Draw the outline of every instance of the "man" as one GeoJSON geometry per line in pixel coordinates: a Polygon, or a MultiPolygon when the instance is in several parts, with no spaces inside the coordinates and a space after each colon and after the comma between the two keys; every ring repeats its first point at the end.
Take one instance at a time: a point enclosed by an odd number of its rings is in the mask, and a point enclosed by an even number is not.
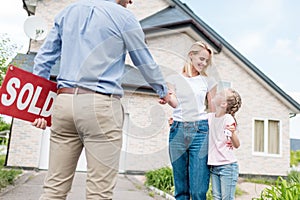
{"type": "MultiPolygon", "coordinates": [[[[56,60],[60,57],[60,70],[57,79],[58,93],[53,110],[51,131],[49,163],[48,173],[45,180],[43,193],[40,199],[66,199],[68,191],[70,191],[78,159],[84,146],[86,152],[87,166],[86,199],[112,199],[112,192],[116,183],[122,139],[123,109],[120,100],[124,93],[120,82],[124,69],[126,52],[128,52],[133,62],[141,72],[145,79],[153,88],[165,104],[170,99],[164,79],[158,66],[153,60],[145,43],[143,32],[138,21],[130,11],[124,8],[133,1],[127,0],[82,0],[68,6],[56,16],[53,28],[35,58],[33,73],[46,78],[50,78],[50,71],[56,60]]],[[[36,119],[33,125],[44,130],[47,122],[43,119],[36,119]]]]}

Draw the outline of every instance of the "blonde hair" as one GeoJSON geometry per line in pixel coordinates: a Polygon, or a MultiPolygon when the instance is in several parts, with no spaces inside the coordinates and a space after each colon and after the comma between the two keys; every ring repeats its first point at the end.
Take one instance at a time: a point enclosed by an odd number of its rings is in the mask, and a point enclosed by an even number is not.
{"type": "Polygon", "coordinates": [[[213,50],[208,47],[208,45],[201,41],[196,41],[191,47],[188,53],[187,59],[182,72],[187,74],[190,78],[192,75],[192,69],[193,67],[192,62],[189,56],[190,54],[194,54],[195,55],[199,53],[199,52],[203,50],[207,50],[209,52],[210,56],[209,60],[208,60],[207,64],[201,73],[201,75],[207,76],[206,69],[211,65],[212,65],[213,50]]]}
{"type": "Polygon", "coordinates": [[[235,117],[235,113],[240,109],[242,102],[241,97],[238,92],[231,88],[228,88],[226,94],[226,100],[227,104],[226,113],[231,114],[234,118],[236,121],[235,117]]]}

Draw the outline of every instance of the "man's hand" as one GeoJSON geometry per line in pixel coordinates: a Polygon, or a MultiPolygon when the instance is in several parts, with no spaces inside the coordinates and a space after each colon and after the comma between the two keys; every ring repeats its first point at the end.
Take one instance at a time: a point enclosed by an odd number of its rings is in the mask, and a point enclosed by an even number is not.
{"type": "Polygon", "coordinates": [[[159,103],[162,104],[166,104],[168,103],[172,108],[176,108],[178,104],[178,103],[175,92],[174,91],[172,88],[169,88],[167,95],[163,98],[160,98],[159,103]]]}
{"type": "Polygon", "coordinates": [[[166,96],[162,98],[160,98],[159,103],[161,104],[165,104],[170,102],[172,93],[170,92],[168,92],[166,96]]]}
{"type": "Polygon", "coordinates": [[[43,118],[37,118],[33,123],[32,121],[32,125],[38,128],[45,130],[47,126],[47,121],[43,118]]]}

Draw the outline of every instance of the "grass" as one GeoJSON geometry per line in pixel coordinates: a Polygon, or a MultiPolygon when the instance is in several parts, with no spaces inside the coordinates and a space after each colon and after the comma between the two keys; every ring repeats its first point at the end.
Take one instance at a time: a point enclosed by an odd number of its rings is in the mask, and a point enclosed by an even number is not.
{"type": "Polygon", "coordinates": [[[276,180],[271,178],[267,178],[260,177],[256,178],[245,178],[245,180],[243,181],[247,182],[260,184],[269,185],[274,185],[276,182],[276,180]]]}
{"type": "Polygon", "coordinates": [[[7,169],[4,168],[5,155],[0,155],[0,190],[1,190],[9,185],[10,185],[14,184],[14,182],[17,176],[23,172],[21,170],[7,169]]]}
{"type": "Polygon", "coordinates": [[[247,192],[244,191],[238,187],[238,184],[236,187],[235,195],[236,197],[241,196],[247,193],[247,192]]]}
{"type": "Polygon", "coordinates": [[[164,167],[159,169],[150,171],[145,174],[146,178],[145,186],[152,186],[157,188],[161,190],[170,194],[172,194],[174,191],[174,186],[172,170],[170,167],[164,167]]]}
{"type": "Polygon", "coordinates": [[[149,194],[149,196],[153,198],[155,195],[156,194],[152,191],[151,191],[147,194],[149,194]]]}

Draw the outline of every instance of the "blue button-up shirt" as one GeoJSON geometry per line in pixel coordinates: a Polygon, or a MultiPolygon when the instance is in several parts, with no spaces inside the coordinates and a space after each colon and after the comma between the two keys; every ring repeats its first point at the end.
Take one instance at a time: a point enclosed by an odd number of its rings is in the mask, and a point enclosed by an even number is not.
{"type": "Polygon", "coordinates": [[[33,73],[43,77],[49,79],[51,67],[55,64],[56,60],[60,57],[60,70],[57,78],[58,88],[67,87],[82,87],[103,93],[123,95],[124,93],[120,81],[124,71],[126,53],[128,52],[134,64],[141,72],[145,79],[162,99],[167,93],[167,87],[159,67],[153,59],[145,43],[145,38],[141,27],[138,21],[132,13],[132,12],[118,4],[113,0],[83,0],[72,4],[66,8],[55,17],[54,25],[40,49],[35,58],[33,73]]]}

